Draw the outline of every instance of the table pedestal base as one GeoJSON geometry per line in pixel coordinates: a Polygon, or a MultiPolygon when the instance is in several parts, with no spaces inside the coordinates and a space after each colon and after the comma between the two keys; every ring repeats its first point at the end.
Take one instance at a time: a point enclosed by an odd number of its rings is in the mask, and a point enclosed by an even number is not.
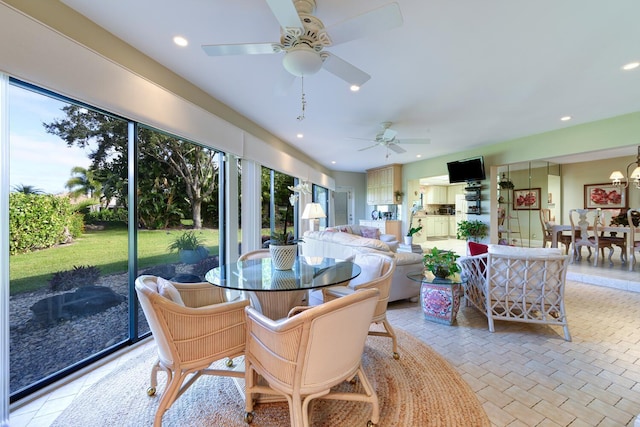
{"type": "Polygon", "coordinates": [[[425,319],[439,323],[452,325],[456,318],[460,305],[460,300],[463,293],[463,288],[461,284],[448,284],[429,283],[423,281],[421,285],[421,303],[425,319]]]}

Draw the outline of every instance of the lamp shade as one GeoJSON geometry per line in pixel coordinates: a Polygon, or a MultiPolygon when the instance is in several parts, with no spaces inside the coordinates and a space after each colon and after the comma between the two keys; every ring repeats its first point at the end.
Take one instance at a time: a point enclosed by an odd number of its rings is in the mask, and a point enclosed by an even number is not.
{"type": "Polygon", "coordinates": [[[303,219],[310,219],[325,218],[326,216],[321,205],[318,203],[308,203],[305,208],[301,217],[303,219]]]}

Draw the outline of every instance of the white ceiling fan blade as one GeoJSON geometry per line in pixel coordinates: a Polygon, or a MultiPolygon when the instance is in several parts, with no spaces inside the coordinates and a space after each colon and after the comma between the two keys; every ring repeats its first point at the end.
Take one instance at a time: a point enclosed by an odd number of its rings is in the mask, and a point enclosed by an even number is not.
{"type": "Polygon", "coordinates": [[[370,138],[365,138],[351,137],[347,137],[347,139],[352,140],[358,140],[374,142],[374,139],[370,138]]]}
{"type": "Polygon", "coordinates": [[[327,54],[322,66],[324,69],[352,85],[356,85],[361,86],[369,80],[371,76],[356,67],[333,54],[327,54]]]}
{"type": "Polygon", "coordinates": [[[396,142],[403,144],[428,144],[432,141],[431,140],[427,138],[410,138],[406,139],[402,139],[396,142]]]}
{"type": "Polygon", "coordinates": [[[375,145],[371,145],[371,146],[360,149],[357,151],[364,151],[375,147],[380,144],[373,144],[375,145]]]}
{"type": "Polygon", "coordinates": [[[283,96],[287,95],[289,91],[293,84],[296,77],[290,73],[283,69],[282,70],[274,87],[274,94],[277,96],[283,96]]]}
{"type": "Polygon", "coordinates": [[[327,33],[333,45],[335,45],[389,30],[400,26],[403,22],[401,12],[398,4],[394,2],[346,20],[327,28],[327,33]]]}
{"type": "Polygon", "coordinates": [[[393,151],[400,154],[401,153],[405,153],[406,151],[406,150],[394,143],[392,143],[387,145],[387,147],[393,151]]]}
{"type": "Polygon", "coordinates": [[[231,44],[209,45],[202,45],[202,49],[210,56],[244,55],[247,54],[270,54],[278,52],[274,47],[274,43],[252,43],[250,44],[231,44]]]}
{"type": "Polygon", "coordinates": [[[289,28],[303,28],[303,25],[292,0],[266,0],[266,2],[282,28],[286,29],[289,28]]]}
{"type": "Polygon", "coordinates": [[[384,140],[389,141],[395,140],[394,139],[397,134],[397,131],[388,128],[386,129],[385,129],[382,136],[384,140]]]}

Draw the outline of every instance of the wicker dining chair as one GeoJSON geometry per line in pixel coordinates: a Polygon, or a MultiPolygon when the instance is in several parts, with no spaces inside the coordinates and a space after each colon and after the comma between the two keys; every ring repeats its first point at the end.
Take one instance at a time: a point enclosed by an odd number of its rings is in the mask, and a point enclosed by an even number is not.
{"type": "Polygon", "coordinates": [[[392,279],[396,266],[395,258],[380,254],[370,253],[362,253],[355,256],[353,262],[360,266],[361,270],[361,275],[342,285],[323,288],[323,301],[325,302],[351,294],[361,289],[377,289],[379,292],[379,300],[372,321],[373,324],[381,324],[385,331],[372,330],[368,331],[370,336],[380,336],[392,338],[392,355],[394,359],[399,359],[396,334],[386,316],[392,279]]]}
{"type": "Polygon", "coordinates": [[[243,378],[245,372],[228,369],[210,369],[211,364],[228,357],[227,367],[233,366],[229,361],[244,354],[246,339],[246,318],[244,310],[249,301],[225,302],[224,290],[207,283],[175,283],[155,276],[143,275],[136,278],[135,287],[138,298],[157,346],[158,358],[151,371],[151,384],[147,392],[150,397],[156,394],[157,374],[160,369],[167,373],[167,384],[160,400],[154,420],[154,426],[160,426],[164,414],[176,399],[202,375],[216,375],[243,378]]]}
{"type": "Polygon", "coordinates": [[[254,418],[254,402],[257,394],[278,395],[285,396],[289,406],[290,425],[294,427],[309,427],[310,402],[315,399],[345,400],[372,403],[372,413],[368,426],[379,422],[379,404],[377,394],[362,369],[362,357],[368,330],[378,299],[378,290],[368,289],[322,304],[308,308],[282,321],[276,322],[266,317],[250,306],[246,308],[248,333],[245,360],[245,398],[246,408],[245,421],[251,423],[254,418]],[[330,390],[342,382],[351,380],[358,376],[362,391],[334,391],[330,390]]]}

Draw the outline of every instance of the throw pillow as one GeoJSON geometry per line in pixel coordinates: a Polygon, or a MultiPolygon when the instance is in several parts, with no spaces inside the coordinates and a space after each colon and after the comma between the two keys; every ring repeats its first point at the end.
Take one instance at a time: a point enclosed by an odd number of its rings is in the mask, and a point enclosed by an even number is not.
{"type": "Polygon", "coordinates": [[[375,239],[379,239],[380,237],[380,230],[374,227],[360,226],[362,237],[375,239]]]}
{"type": "Polygon", "coordinates": [[[488,252],[488,245],[478,243],[470,241],[468,243],[469,252],[471,256],[480,255],[488,252]]]}
{"type": "Polygon", "coordinates": [[[157,280],[158,289],[158,293],[162,296],[177,304],[184,306],[185,305],[181,297],[179,292],[175,286],[169,281],[161,277],[158,277],[157,280]]]}
{"type": "Polygon", "coordinates": [[[376,255],[356,254],[355,258],[353,262],[361,267],[361,273],[349,282],[349,287],[354,288],[359,285],[369,282],[380,277],[382,272],[383,262],[382,257],[376,255]]]}

